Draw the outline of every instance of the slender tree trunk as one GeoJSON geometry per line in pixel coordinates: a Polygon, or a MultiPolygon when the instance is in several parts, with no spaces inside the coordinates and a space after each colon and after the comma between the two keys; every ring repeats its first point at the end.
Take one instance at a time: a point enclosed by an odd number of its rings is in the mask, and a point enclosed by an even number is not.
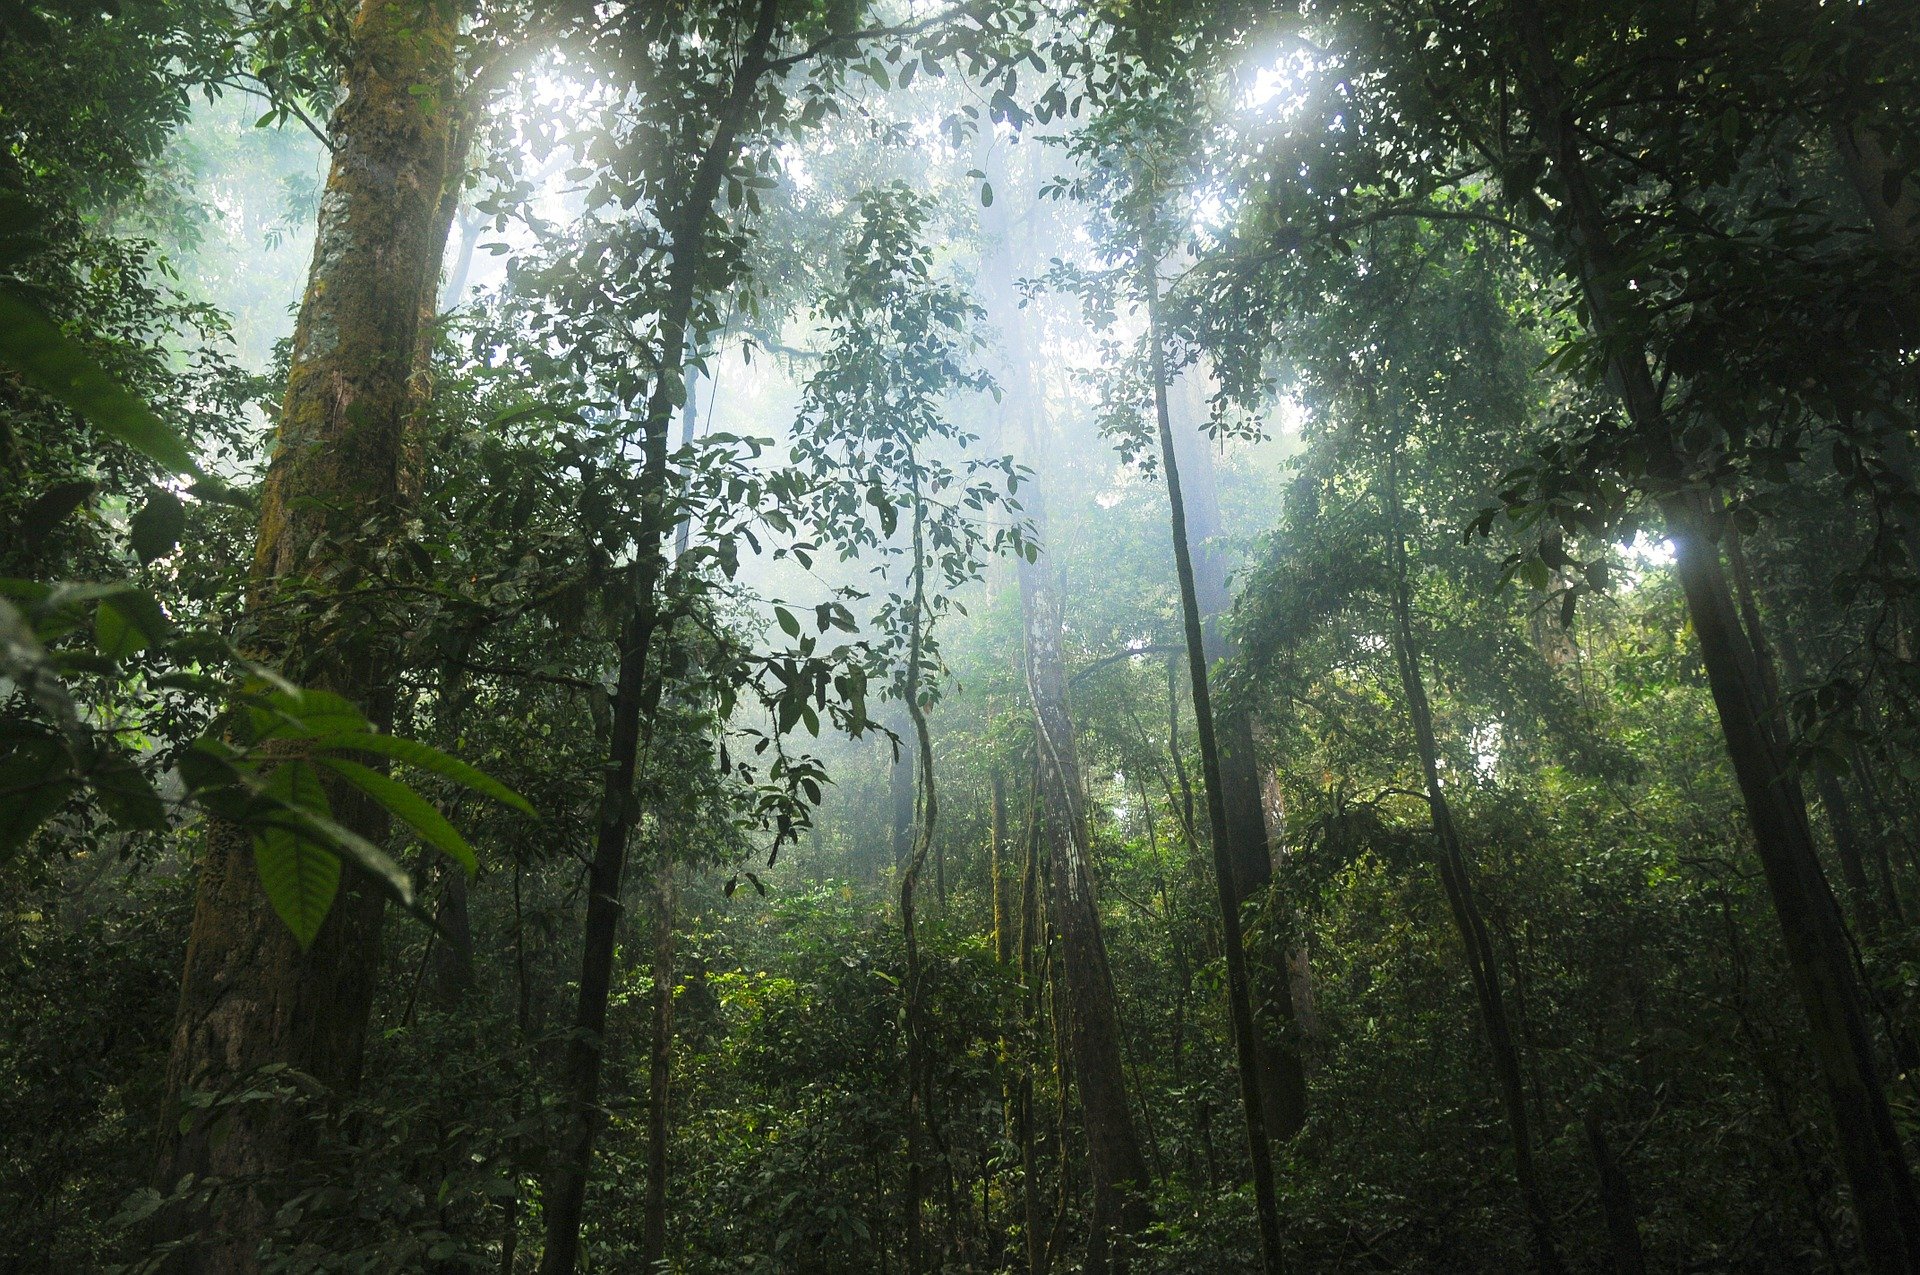
{"type": "Polygon", "coordinates": [[[600,1122],[598,1095],[605,1048],[604,1032],[625,862],[638,808],[634,787],[640,743],[660,694],[659,677],[650,675],[650,650],[659,620],[656,594],[662,575],[671,519],[667,509],[668,435],[683,394],[682,366],[706,253],[708,220],[761,80],[767,72],[778,23],[778,0],[762,0],[730,93],[696,167],[685,200],[668,220],[672,253],[661,316],[658,373],[649,396],[644,421],[641,526],[628,613],[621,632],[608,761],[598,811],[594,854],[588,872],[588,897],[575,1024],[563,1065],[562,1089],[566,1096],[566,1126],[551,1161],[543,1201],[547,1223],[541,1275],[571,1275],[578,1263],[580,1226],[593,1147],[600,1122]]]}
{"type": "Polygon", "coordinates": [[[1211,702],[1204,634],[1190,549],[1183,491],[1168,405],[1165,358],[1158,317],[1158,279],[1156,263],[1145,270],[1152,382],[1186,638],[1195,719],[1222,914],[1222,943],[1228,977],[1228,995],[1265,1268],[1275,1274],[1284,1268],[1271,1156],[1260,1090],[1258,1049],[1231,851],[1232,840],[1211,702]]]}
{"type": "MultiPolygon", "coordinates": [[[[1185,490],[1190,544],[1207,661],[1215,667],[1235,654],[1223,623],[1231,608],[1226,556],[1218,540],[1222,533],[1214,466],[1204,426],[1208,411],[1197,370],[1181,380],[1185,409],[1172,433],[1185,490]]],[[[1295,1008],[1288,968],[1289,948],[1284,932],[1262,935],[1249,962],[1263,1116],[1270,1139],[1286,1142],[1300,1131],[1306,1120],[1306,1083],[1296,1033],[1295,1008]]],[[[1236,909],[1267,891],[1273,878],[1272,832],[1265,818],[1261,775],[1252,720],[1245,710],[1233,706],[1218,713],[1217,738],[1236,909]]],[[[1284,909],[1269,899],[1266,910],[1270,929],[1284,930],[1284,909]]]]}
{"type": "MultiPolygon", "coordinates": [[[[1036,740],[1040,750],[1041,832],[1047,847],[1056,927],[1061,945],[1061,979],[1067,1008],[1063,1043],[1081,1099],[1093,1200],[1086,1271],[1099,1272],[1123,1268],[1126,1239],[1145,1225],[1145,1206],[1138,1193],[1148,1179],[1131,1114],[1119,1046],[1119,1023],[1091,870],[1079,765],[1066,698],[1057,595],[1044,567],[1023,562],[1019,569],[1026,634],[1026,674],[1036,718],[1036,740]]],[[[1045,515],[1034,486],[1028,487],[1027,513],[1039,528],[1045,515]]]]}
{"type": "Polygon", "coordinates": [[[1009,914],[1005,876],[1006,798],[1004,775],[997,762],[992,768],[990,782],[991,816],[989,855],[994,944],[997,963],[1004,967],[1011,964],[1014,937],[1009,914]]]}
{"type": "MultiPolygon", "coordinates": [[[[1022,867],[1018,948],[1024,1034],[1021,1050],[1016,1111],[1022,1170],[1022,1216],[1028,1275],[1040,1275],[1044,1268],[1045,1231],[1038,1185],[1038,1159],[1035,1136],[1033,1062],[1030,1045],[1037,1031],[1039,978],[1034,967],[1035,936],[1040,926],[1039,820],[1036,794],[1025,837],[1022,867]]],[[[1035,768],[1035,787],[1039,781],[1039,770],[1035,768]]]]}
{"type": "MultiPolygon", "coordinates": [[[[429,958],[427,971],[429,1003],[445,1011],[457,1008],[471,993],[475,984],[472,931],[467,874],[457,868],[443,873],[440,902],[436,916],[441,934],[428,933],[429,958]]],[[[461,730],[473,695],[469,677],[461,666],[445,667],[435,709],[435,729],[446,749],[457,752],[461,730]]],[[[457,793],[440,802],[440,813],[451,821],[457,820],[461,803],[457,793]]],[[[461,659],[465,659],[468,643],[460,643],[461,659]]]]}
{"type": "Polygon", "coordinates": [[[1436,844],[1439,874],[1467,960],[1509,1133],[1519,1191],[1537,1267],[1545,1273],[1563,1270],[1534,1160],[1520,1056],[1509,1017],[1496,953],[1473,887],[1471,874],[1440,776],[1437,744],[1411,612],[1411,573],[1406,553],[1397,478],[1398,443],[1387,459],[1385,489],[1393,579],[1394,650],[1420,759],[1436,844]]]}
{"type": "MultiPolygon", "coordinates": [[[[352,541],[369,513],[397,514],[413,496],[410,427],[417,405],[420,319],[436,287],[448,232],[441,196],[457,164],[456,10],[444,0],[365,0],[355,15],[346,93],[331,122],[333,154],[272,463],[262,500],[250,599],[256,654],[278,662],[293,679],[354,699],[377,722],[385,718],[392,658],[362,633],[325,632],[311,612],[273,607],[278,592],[314,585],[313,574],[352,579],[358,555],[376,550],[352,541]],[[351,546],[317,559],[310,552],[329,537],[351,546]]],[[[251,1272],[274,1212],[269,1183],[300,1154],[304,1137],[291,1112],[271,1101],[185,1110],[187,1092],[240,1090],[262,1065],[284,1064],[338,1088],[357,1080],[375,982],[383,906],[380,892],[349,869],[327,920],[309,950],[302,952],[267,903],[253,870],[250,840],[242,830],[215,820],[208,827],[166,1080],[156,1180],[167,1191],[189,1173],[201,1181],[234,1182],[206,1205],[162,1220],[163,1233],[190,1241],[173,1268],[201,1272],[251,1272]]],[[[336,819],[378,843],[385,835],[385,818],[376,805],[342,785],[329,791],[336,819]]]]}
{"type": "MultiPolygon", "coordinates": [[[[1835,774],[1823,765],[1811,766],[1815,792],[1826,815],[1842,877],[1859,922],[1871,933],[1879,930],[1882,920],[1878,903],[1868,879],[1862,848],[1850,803],[1835,774]]],[[[1737,522],[1727,519],[1727,551],[1733,585],[1747,638],[1755,653],[1773,707],[1774,728],[1784,734],[1786,727],[1781,692],[1751,569],[1737,522]]],[[[1804,684],[1804,666],[1790,625],[1779,625],[1781,663],[1788,679],[1795,685],[1804,684]]]]}
{"type": "Polygon", "coordinates": [[[926,1258],[924,1230],[924,1145],[931,1117],[925,1037],[926,1031],[914,895],[934,836],[937,804],[929,730],[920,694],[924,626],[927,615],[926,582],[925,506],[918,483],[918,471],[909,446],[908,463],[914,474],[912,489],[912,530],[913,578],[909,643],[903,698],[914,731],[916,787],[915,833],[910,854],[902,869],[899,898],[906,951],[906,1062],[908,1075],[907,1222],[906,1263],[908,1275],[919,1275],[926,1258]]]}
{"type": "Polygon", "coordinates": [[[1600,1202],[1608,1241],[1608,1255],[1613,1275],[1644,1275],[1646,1265],[1631,1184],[1607,1140],[1603,1121],[1597,1108],[1589,1108],[1584,1117],[1584,1129],[1599,1181],[1600,1202]]]}
{"type": "MultiPolygon", "coordinates": [[[[910,749],[897,750],[889,773],[890,831],[889,850],[892,868],[897,871],[903,870],[911,854],[915,796],[913,755],[910,749]]],[[[911,718],[896,718],[895,723],[907,733],[911,733],[911,718]]]]}
{"type": "Polygon", "coordinates": [[[648,1145],[646,1167],[646,1189],[642,1237],[642,1271],[662,1270],[666,1254],[670,1089],[674,1008],[675,888],[671,855],[663,844],[655,871],[653,902],[651,1034],[649,1056],[648,1145]]]}
{"type": "MultiPolygon", "coordinates": [[[[1744,640],[1699,492],[1682,491],[1661,500],[1676,549],[1676,568],[1700,645],[1731,762],[1747,809],[1796,990],[1808,1020],[1813,1055],[1827,1095],[1865,1259],[1882,1275],[1920,1270],[1920,1204],[1881,1081],[1840,914],[1817,860],[1805,805],[1779,739],[1769,730],[1753,652],[1744,640]]],[[[1524,59],[1521,78],[1536,135],[1545,146],[1562,191],[1561,210],[1592,325],[1609,347],[1613,386],[1635,427],[1651,440],[1671,437],[1667,411],[1633,321],[1605,211],[1586,164],[1565,87],[1535,0],[1524,0],[1514,11],[1524,59]]]]}

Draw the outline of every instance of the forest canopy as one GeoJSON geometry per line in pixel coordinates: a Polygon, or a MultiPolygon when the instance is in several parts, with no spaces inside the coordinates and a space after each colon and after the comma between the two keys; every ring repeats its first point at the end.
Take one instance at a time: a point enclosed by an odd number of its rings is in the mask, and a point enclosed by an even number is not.
{"type": "Polygon", "coordinates": [[[1920,1271],[1920,8],[1910,0],[1097,0],[10,0],[0,29],[0,1269],[24,1271],[861,1273],[1920,1271]]]}

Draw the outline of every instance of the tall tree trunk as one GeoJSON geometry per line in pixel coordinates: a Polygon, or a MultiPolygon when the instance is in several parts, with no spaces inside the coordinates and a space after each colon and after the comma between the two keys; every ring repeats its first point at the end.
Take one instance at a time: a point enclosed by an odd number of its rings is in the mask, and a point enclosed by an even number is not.
{"type": "Polygon", "coordinates": [[[670,1090],[674,1003],[675,891],[672,858],[663,845],[656,868],[653,889],[652,986],[649,1062],[648,1136],[641,1269],[649,1273],[662,1268],[666,1255],[670,1090]]]}
{"type": "MultiPolygon", "coordinates": [[[[1034,967],[1035,940],[1040,930],[1040,824],[1036,793],[1030,792],[1030,816],[1023,847],[1018,945],[1024,1047],[1037,1035],[1039,976],[1034,967]]],[[[1035,1125],[1034,1062],[1030,1049],[1023,1047],[1020,1060],[1016,1112],[1022,1171],[1022,1215],[1028,1275],[1042,1275],[1045,1265],[1045,1234],[1039,1190],[1035,1125]]],[[[1040,781],[1037,764],[1034,772],[1035,788],[1040,781]]]]}
{"type": "Polygon", "coordinates": [[[1412,620],[1410,567],[1406,552],[1397,477],[1399,451],[1397,442],[1386,464],[1385,499],[1393,580],[1394,649],[1420,760],[1437,851],[1438,868],[1446,898],[1466,956],[1509,1133],[1519,1191],[1537,1267],[1545,1273],[1563,1270],[1534,1160],[1520,1056],[1510,1022],[1496,954],[1473,887],[1471,874],[1440,776],[1437,740],[1421,667],[1421,654],[1412,620]]]}
{"type": "MultiPolygon", "coordinates": [[[[1816,765],[1811,768],[1815,792],[1826,817],[1842,877],[1859,921],[1871,934],[1879,929],[1882,920],[1878,903],[1868,879],[1862,846],[1850,803],[1836,775],[1826,766],[1816,765]]],[[[1784,734],[1786,727],[1783,700],[1752,571],[1736,519],[1726,519],[1726,543],[1733,587],[1747,637],[1756,657],[1772,708],[1774,728],[1784,734]]],[[[1804,685],[1805,668],[1790,624],[1779,625],[1781,665],[1791,684],[1804,685]]]]}
{"type": "MultiPolygon", "coordinates": [[[[1661,500],[1676,549],[1676,568],[1700,646],[1730,759],[1747,809],[1798,996],[1807,1015],[1813,1055],[1827,1094],[1844,1171],[1850,1186],[1862,1250],[1872,1270],[1886,1274],[1920,1270],[1920,1204],[1880,1078],[1838,907],[1819,865],[1802,796],[1780,741],[1769,728],[1753,652],[1745,643],[1700,493],[1682,491],[1661,500]]],[[[1603,206],[1586,163],[1569,100],[1536,0],[1524,0],[1514,8],[1523,57],[1521,79],[1535,134],[1544,145],[1561,187],[1561,212],[1592,325],[1607,345],[1613,386],[1635,427],[1652,440],[1672,437],[1665,401],[1652,376],[1603,206]]]]}
{"type": "Polygon", "coordinates": [[[633,790],[641,739],[660,695],[659,677],[651,675],[650,649],[659,621],[656,592],[662,578],[671,520],[668,511],[668,434],[683,396],[682,366],[705,258],[711,213],[763,75],[767,73],[778,24],[778,0],[762,0],[729,94],[696,166],[685,199],[667,220],[672,252],[660,322],[661,348],[643,423],[642,511],[628,614],[620,635],[608,763],[599,803],[594,854],[588,872],[588,897],[575,1023],[562,1069],[567,1123],[551,1161],[543,1200],[547,1223],[541,1275],[570,1275],[578,1263],[580,1225],[593,1148],[600,1121],[598,1098],[605,1046],[603,1037],[619,915],[621,880],[639,804],[633,790]]]}
{"type": "MultiPolygon", "coordinates": [[[[1093,1198],[1086,1272],[1102,1272],[1124,1268],[1127,1238],[1145,1226],[1146,1210],[1139,1192],[1147,1183],[1147,1171],[1131,1115],[1120,1053],[1118,1016],[1091,868],[1081,775],[1067,700],[1059,600],[1049,567],[1021,560],[1018,567],[1024,629],[1026,679],[1035,714],[1041,837],[1046,847],[1055,925],[1060,944],[1062,992],[1066,1004],[1065,1051],[1081,1101],[1093,1198]]],[[[1045,506],[1039,482],[1026,487],[1025,510],[1040,537],[1045,535],[1045,506]]],[[[1031,441],[1027,454],[1038,454],[1031,441]]]]}
{"type": "MultiPolygon", "coordinates": [[[[410,425],[417,407],[421,317],[434,298],[448,233],[442,195],[457,164],[456,9],[445,0],[365,0],[354,17],[346,93],[331,122],[333,153],[271,466],[262,499],[250,598],[256,654],[278,662],[291,677],[357,701],[377,723],[386,717],[391,660],[367,634],[326,631],[310,611],[274,607],[278,593],[353,578],[359,557],[378,548],[353,542],[369,513],[395,514],[413,497],[410,425]],[[329,539],[350,547],[314,557],[313,548],[329,539]]],[[[301,1153],[303,1136],[291,1112],[269,1101],[186,1110],[186,1093],[241,1090],[258,1067],[281,1063],[338,1088],[357,1080],[377,971],[383,896],[349,868],[330,914],[311,947],[303,953],[269,906],[256,878],[248,835],[216,820],[208,826],[167,1073],[156,1180],[167,1191],[185,1176],[234,1183],[206,1205],[165,1219],[164,1231],[190,1242],[174,1269],[207,1272],[252,1271],[275,1208],[267,1185],[301,1153]]],[[[329,791],[336,820],[377,843],[385,836],[385,817],[375,804],[340,784],[329,791]]]]}
{"type": "MultiPolygon", "coordinates": [[[[913,755],[911,749],[898,749],[893,758],[889,773],[889,835],[888,851],[892,868],[896,871],[903,870],[911,852],[915,796],[913,755]]],[[[905,733],[911,734],[911,718],[895,718],[895,724],[905,733]]]]}
{"type": "MultiPolygon", "coordinates": [[[[1310,952],[1304,927],[1296,921],[1283,947],[1283,956],[1290,994],[1294,1029],[1301,1044],[1301,1063],[1304,1072],[1306,1044],[1320,1042],[1322,1033],[1316,1009],[1310,952]]],[[[1278,874],[1285,860],[1286,825],[1284,801],[1278,772],[1268,767],[1261,773],[1261,791],[1268,832],[1272,873],[1278,874]]]]}
{"type": "MultiPolygon", "coordinates": [[[[1061,978],[1067,1009],[1065,1033],[1073,1080],[1080,1093],[1093,1198],[1086,1271],[1098,1273],[1123,1267],[1126,1239],[1145,1224],[1145,1206],[1138,1192],[1148,1179],[1130,1110],[1120,1054],[1118,1017],[1090,864],[1081,775],[1066,696],[1058,595],[1045,567],[1023,562],[1019,570],[1025,632],[1027,682],[1035,711],[1041,791],[1041,835],[1047,848],[1054,918],[1061,949],[1061,978]]],[[[1035,486],[1028,486],[1026,508],[1037,529],[1043,528],[1044,511],[1035,486]]]]}
{"type": "Polygon", "coordinates": [[[933,839],[938,808],[927,719],[919,697],[927,613],[926,582],[925,504],[919,487],[918,470],[908,446],[908,464],[913,473],[911,546],[913,555],[911,613],[903,698],[914,732],[914,772],[917,777],[913,844],[908,858],[902,867],[899,896],[906,955],[905,1017],[908,1113],[906,1266],[909,1275],[919,1275],[926,1259],[923,1215],[925,1142],[931,1117],[921,961],[919,957],[915,892],[933,839]]]}
{"type": "MultiPolygon", "coordinates": [[[[1172,432],[1184,487],[1190,544],[1207,661],[1216,667],[1235,653],[1223,624],[1232,607],[1214,467],[1205,427],[1208,411],[1199,372],[1191,370],[1180,382],[1185,409],[1172,432]]],[[[1295,1008],[1288,968],[1289,948],[1284,932],[1264,935],[1249,963],[1262,1108],[1269,1138],[1285,1142],[1300,1131],[1306,1119],[1306,1084],[1296,1032],[1295,1008]]],[[[1228,846],[1236,909],[1267,890],[1273,878],[1272,831],[1267,824],[1252,719],[1245,710],[1235,707],[1221,710],[1216,723],[1223,799],[1227,814],[1228,846]]],[[[1269,900],[1267,916],[1279,921],[1285,913],[1269,900]]]]}
{"type": "MultiPolygon", "coordinates": [[[[1148,1173],[1131,1112],[1119,1039],[1119,1019],[1092,871],[1083,782],[1069,707],[1062,639],[1061,600],[1052,561],[1029,562],[1022,557],[1016,563],[1024,634],[1024,670],[1035,722],[1037,837],[1044,850],[1053,928],[1058,940],[1058,977],[1053,983],[1063,1108],[1069,1075],[1080,1096],[1092,1201],[1084,1271],[1096,1275],[1127,1268],[1131,1237],[1149,1220],[1143,1195],[1148,1173]]],[[[1010,366],[1004,379],[1007,435],[1029,459],[1044,454],[1045,407],[1031,322],[1009,289],[996,296],[992,315],[1005,331],[1010,366]]],[[[990,229],[1001,254],[986,273],[998,280],[1016,275],[1006,216],[997,213],[990,229]]],[[[1028,1199],[1029,1271],[1044,1271],[1051,1262],[1052,1242],[1040,1243],[1037,1200],[1028,1199]]],[[[1023,488],[1024,511],[1043,545],[1047,529],[1044,481],[1034,480],[1023,488]]],[[[1058,1150],[1063,1200],[1069,1175],[1064,1139],[1058,1150]]],[[[1033,1190],[1033,1165],[1028,1164],[1028,1190],[1033,1190]]]]}
{"type": "Polygon", "coordinates": [[[1159,323],[1157,263],[1150,262],[1144,271],[1151,375],[1186,641],[1197,736],[1202,760],[1207,809],[1222,913],[1222,943],[1228,978],[1228,995],[1265,1269],[1276,1273],[1284,1268],[1271,1156],[1260,1090],[1258,1048],[1230,846],[1232,841],[1211,701],[1204,633],[1189,542],[1183,490],[1169,410],[1165,356],[1159,323]]]}
{"type": "Polygon", "coordinates": [[[1590,1107],[1584,1115],[1584,1129],[1598,1177],[1601,1208],[1608,1241],[1608,1256],[1613,1275],[1644,1275],[1646,1264],[1630,1182],[1607,1140],[1603,1120],[1597,1107],[1590,1107]]]}

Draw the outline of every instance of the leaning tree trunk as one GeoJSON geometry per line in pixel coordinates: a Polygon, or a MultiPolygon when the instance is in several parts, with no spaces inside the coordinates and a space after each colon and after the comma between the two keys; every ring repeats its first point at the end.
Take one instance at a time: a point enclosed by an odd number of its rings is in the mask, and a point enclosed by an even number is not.
{"type": "Polygon", "coordinates": [[[770,52],[777,29],[778,0],[762,0],[727,99],[695,169],[684,200],[667,220],[672,250],[661,314],[658,368],[642,424],[643,457],[641,531],[631,574],[632,594],[620,639],[608,764],[599,803],[594,854],[589,867],[587,911],[575,1023],[562,1069],[567,1122],[550,1164],[544,1200],[547,1225],[542,1275],[570,1275],[578,1263],[580,1227],[593,1148],[601,1117],[598,1100],[605,1048],[604,1035],[625,861],[639,806],[634,787],[640,743],[660,694],[660,677],[652,675],[650,649],[660,618],[656,595],[664,571],[671,516],[668,509],[668,436],[676,409],[683,400],[682,365],[705,258],[713,204],[732,161],[760,82],[771,68],[770,52]]]}
{"type": "MultiPolygon", "coordinates": [[[[1668,494],[1660,503],[1676,547],[1675,566],[1698,638],[1723,732],[1778,920],[1793,982],[1807,1018],[1814,1062],[1825,1087],[1842,1164],[1851,1192],[1862,1251],[1871,1269],[1887,1274],[1920,1270],[1920,1204],[1882,1083],[1840,912],[1817,859],[1805,804],[1782,741],[1771,728],[1755,656],[1742,633],[1701,491],[1668,494]]],[[[1612,383],[1634,427],[1651,440],[1673,436],[1663,396],[1653,378],[1619,263],[1619,254],[1582,148],[1566,90],[1536,2],[1529,0],[1514,7],[1523,60],[1521,80],[1535,135],[1543,144],[1561,187],[1561,212],[1592,326],[1607,345],[1612,383]]]]}
{"type": "MultiPolygon", "coordinates": [[[[1249,962],[1262,1110],[1269,1138],[1285,1142],[1305,1126],[1307,1096],[1289,971],[1290,945],[1285,912],[1269,904],[1267,915],[1272,922],[1249,962]]],[[[1222,530],[1212,456],[1203,432],[1206,408],[1201,398],[1197,371],[1183,378],[1188,410],[1172,432],[1184,487],[1189,537],[1207,661],[1214,667],[1233,656],[1234,646],[1222,627],[1231,606],[1226,557],[1218,541],[1222,530]]],[[[1228,845],[1236,909],[1267,890],[1273,879],[1272,839],[1276,831],[1268,826],[1252,718],[1242,707],[1225,707],[1216,713],[1222,793],[1227,815],[1228,845]]]]}
{"type": "MultiPolygon", "coordinates": [[[[263,493],[249,604],[255,654],[278,663],[292,679],[355,700],[377,723],[387,717],[391,659],[364,625],[330,626],[311,610],[280,605],[303,589],[338,590],[377,549],[361,531],[371,516],[392,518],[414,497],[410,424],[418,404],[422,317],[432,305],[449,229],[443,194],[456,168],[461,101],[455,68],[456,8],[445,0],[365,0],[355,16],[345,95],[330,124],[335,145],[269,473],[263,493]]],[[[304,1150],[295,1114],[273,1101],[187,1109],[188,1093],[244,1090],[257,1068],[280,1063],[337,1088],[357,1080],[375,983],[383,905],[379,890],[348,871],[325,925],[304,953],[270,908],[254,874],[249,836],[236,826],[213,820],[208,826],[169,1061],[156,1178],[164,1191],[186,1177],[233,1184],[200,1207],[167,1218],[163,1230],[188,1242],[174,1268],[205,1272],[251,1271],[274,1213],[271,1184],[304,1150]]],[[[338,821],[377,843],[385,836],[385,819],[375,804],[342,785],[328,793],[338,821]]]]}
{"type": "Polygon", "coordinates": [[[1497,958],[1473,885],[1465,853],[1440,776],[1437,741],[1421,666],[1421,653],[1412,621],[1410,569],[1406,553],[1397,475],[1398,445],[1387,459],[1385,491],[1392,579],[1393,646],[1422,769],[1443,889],[1465,953],[1504,1111],[1515,1165],[1515,1174],[1537,1267],[1545,1273],[1563,1270],[1534,1159],[1520,1057],[1508,1013],[1497,958]]]}
{"type": "Polygon", "coordinates": [[[1246,960],[1230,850],[1231,836],[1214,715],[1212,711],[1205,640],[1189,540],[1184,497],[1169,410],[1164,345],[1158,317],[1158,266],[1151,262],[1144,271],[1152,384],[1186,642],[1197,737],[1201,754],[1208,815],[1222,915],[1222,944],[1228,979],[1228,996],[1265,1269],[1278,1273],[1283,1266],[1272,1162],[1261,1097],[1258,1055],[1246,960]]]}

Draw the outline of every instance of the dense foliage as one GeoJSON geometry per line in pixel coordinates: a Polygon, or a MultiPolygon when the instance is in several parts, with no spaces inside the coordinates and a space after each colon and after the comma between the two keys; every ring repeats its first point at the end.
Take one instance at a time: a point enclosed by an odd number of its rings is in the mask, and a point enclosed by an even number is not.
{"type": "Polygon", "coordinates": [[[1780,0],[1385,0],[1042,5],[1020,0],[695,0],[673,5],[447,0],[28,0],[0,12],[0,1268],[25,1271],[1041,1272],[1920,1270],[1920,314],[1920,10],[1909,0],[1809,6],[1780,0]]]}

